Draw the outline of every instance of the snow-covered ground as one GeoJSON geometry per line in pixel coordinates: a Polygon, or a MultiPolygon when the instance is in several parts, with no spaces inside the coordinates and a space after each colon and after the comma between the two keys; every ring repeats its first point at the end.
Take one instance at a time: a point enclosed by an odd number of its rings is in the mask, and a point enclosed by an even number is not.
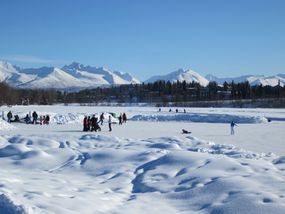
{"type": "Polygon", "coordinates": [[[179,113],[170,112],[164,107],[160,113],[157,108],[145,107],[115,107],[59,106],[24,106],[2,107],[0,109],[6,115],[9,110],[23,118],[28,113],[36,110],[39,115],[49,114],[51,118],[51,125],[29,125],[22,123],[8,124],[0,118],[0,213],[14,214],[31,213],[180,213],[285,213],[285,109],[186,108],[187,114],[183,113],[184,108],[179,108],[179,113]],[[125,112],[130,120],[121,126],[114,123],[112,132],[108,131],[106,118],[101,132],[82,132],[82,122],[84,115],[98,115],[102,112],[118,115],[125,112]],[[235,135],[231,137],[229,123],[232,119],[239,124],[235,135]],[[192,134],[181,134],[182,129],[190,130],[192,134]],[[266,119],[271,118],[271,123],[266,119]]]}

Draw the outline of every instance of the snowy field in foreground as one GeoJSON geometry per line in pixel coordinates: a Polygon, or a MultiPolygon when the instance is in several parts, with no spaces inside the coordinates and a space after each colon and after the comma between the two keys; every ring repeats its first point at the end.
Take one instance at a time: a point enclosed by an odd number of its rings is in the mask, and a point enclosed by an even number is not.
{"type": "Polygon", "coordinates": [[[11,108],[5,107],[0,108],[5,114],[9,110],[23,118],[30,111],[36,110],[39,115],[50,114],[52,123],[47,126],[19,124],[13,123],[11,125],[0,119],[0,213],[14,214],[31,213],[171,213],[285,213],[285,109],[268,109],[188,108],[186,113],[169,113],[167,108],[158,113],[157,108],[137,107],[92,107],[70,106],[15,106],[11,108]],[[82,132],[82,120],[85,114],[91,115],[102,112],[126,113],[130,120],[122,126],[114,125],[112,132],[108,132],[107,123],[103,125],[101,132],[82,132]],[[236,135],[230,136],[229,123],[233,119],[240,125],[236,129],[236,135]],[[189,135],[181,135],[182,127],[193,133],[189,135]],[[272,122],[267,122],[267,118],[272,118],[272,122]]]}

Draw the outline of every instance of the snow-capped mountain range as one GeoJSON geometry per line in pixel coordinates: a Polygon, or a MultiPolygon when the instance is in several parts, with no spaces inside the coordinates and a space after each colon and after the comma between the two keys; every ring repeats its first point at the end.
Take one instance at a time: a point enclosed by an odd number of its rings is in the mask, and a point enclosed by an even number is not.
{"type": "MultiPolygon", "coordinates": [[[[5,82],[13,87],[22,88],[39,88],[46,89],[50,88],[63,89],[75,89],[92,88],[106,86],[126,84],[137,84],[141,83],[138,79],[134,78],[131,74],[108,70],[108,69],[101,67],[86,66],[82,64],[74,62],[69,65],[66,65],[61,68],[53,67],[46,67],[22,69],[7,62],[0,61],[0,82],[5,82]]],[[[173,82],[185,80],[188,83],[193,81],[198,83],[203,86],[207,86],[210,81],[214,81],[221,85],[226,81],[229,83],[233,81],[236,83],[247,81],[252,85],[266,85],[275,86],[279,84],[284,87],[285,83],[285,74],[280,74],[273,76],[255,75],[251,75],[229,78],[221,78],[211,75],[204,77],[191,69],[186,70],[182,69],[178,70],[167,74],[166,75],[154,76],[143,82],[149,83],[161,80],[173,82]]]]}
{"type": "Polygon", "coordinates": [[[45,89],[50,88],[64,89],[67,88],[92,88],[100,86],[119,85],[123,84],[140,83],[140,81],[135,78],[127,73],[123,73],[116,71],[112,71],[102,67],[85,66],[81,64],[75,62],[69,65],[67,65],[61,68],[53,67],[46,67],[36,68],[22,69],[11,64],[7,62],[0,62],[0,82],[5,82],[12,86],[20,88],[41,88],[45,89]]]}
{"type": "Polygon", "coordinates": [[[219,78],[215,76],[209,74],[205,77],[210,81],[214,81],[221,85],[225,82],[231,83],[233,80],[236,84],[237,83],[248,81],[250,85],[260,85],[267,86],[265,85],[272,86],[277,86],[279,83],[280,81],[280,86],[284,86],[285,84],[285,74],[279,74],[271,76],[259,75],[246,75],[238,77],[226,78],[219,78]]]}
{"type": "Polygon", "coordinates": [[[154,76],[149,79],[145,81],[146,83],[153,82],[160,80],[168,81],[173,82],[180,81],[180,82],[185,80],[188,84],[189,83],[193,81],[198,83],[202,86],[207,86],[210,81],[214,81],[221,85],[225,82],[231,83],[233,80],[236,84],[237,83],[248,81],[250,85],[260,85],[260,84],[264,86],[268,85],[271,86],[276,86],[280,83],[281,87],[285,85],[285,74],[279,74],[274,76],[254,75],[247,75],[238,77],[228,78],[219,78],[213,75],[208,75],[204,77],[198,73],[190,69],[187,70],[181,69],[178,70],[165,75],[159,76],[154,76]]]}

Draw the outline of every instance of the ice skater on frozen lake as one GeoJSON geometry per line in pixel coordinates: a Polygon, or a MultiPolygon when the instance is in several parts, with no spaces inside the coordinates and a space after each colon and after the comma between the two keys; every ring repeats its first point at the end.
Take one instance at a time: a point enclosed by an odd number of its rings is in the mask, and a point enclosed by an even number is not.
{"type": "Polygon", "coordinates": [[[233,120],[230,125],[231,127],[231,135],[234,135],[235,134],[234,127],[234,126],[238,126],[237,125],[233,120]]]}
{"type": "Polygon", "coordinates": [[[109,127],[109,131],[112,131],[112,126],[111,128],[112,123],[112,119],[110,115],[109,116],[108,121],[109,127]]]}

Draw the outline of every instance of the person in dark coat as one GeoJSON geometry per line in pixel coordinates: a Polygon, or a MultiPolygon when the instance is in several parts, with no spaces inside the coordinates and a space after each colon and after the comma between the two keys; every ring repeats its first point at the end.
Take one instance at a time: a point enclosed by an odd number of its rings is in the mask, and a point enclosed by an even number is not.
{"type": "Polygon", "coordinates": [[[46,116],[45,120],[46,118],[45,124],[47,124],[48,126],[50,119],[49,115],[46,115],[46,116]]]}
{"type": "Polygon", "coordinates": [[[104,119],[104,114],[103,112],[100,116],[99,124],[100,122],[102,127],[104,119]]]}
{"type": "Polygon", "coordinates": [[[14,119],[13,121],[11,119],[11,122],[15,122],[20,122],[20,119],[18,115],[16,115],[15,114],[14,119]]]}
{"type": "Polygon", "coordinates": [[[122,115],[121,113],[118,119],[119,119],[119,125],[122,125],[122,115]]]}
{"type": "Polygon", "coordinates": [[[87,123],[87,131],[90,131],[91,125],[91,120],[90,116],[88,116],[87,123]]]}
{"type": "Polygon", "coordinates": [[[11,123],[11,118],[12,120],[13,115],[11,111],[10,110],[7,114],[8,122],[11,123]]]}
{"type": "Polygon", "coordinates": [[[86,115],[83,120],[83,131],[88,131],[88,119],[86,115]]]}
{"type": "Polygon", "coordinates": [[[91,131],[97,131],[97,126],[98,118],[96,117],[95,116],[94,114],[90,120],[91,122],[91,131]]]}
{"type": "Polygon", "coordinates": [[[124,123],[126,123],[127,119],[127,117],[125,113],[123,113],[122,118],[124,123]]]}
{"type": "Polygon", "coordinates": [[[31,119],[29,115],[30,114],[26,114],[25,118],[24,119],[26,124],[30,124],[31,123],[31,119]]]}
{"type": "Polygon", "coordinates": [[[32,115],[33,119],[32,123],[35,124],[37,123],[37,120],[38,116],[35,110],[32,115]]]}
{"type": "Polygon", "coordinates": [[[112,123],[112,119],[110,114],[108,120],[109,127],[109,131],[112,131],[112,126],[111,128],[112,123]]]}

